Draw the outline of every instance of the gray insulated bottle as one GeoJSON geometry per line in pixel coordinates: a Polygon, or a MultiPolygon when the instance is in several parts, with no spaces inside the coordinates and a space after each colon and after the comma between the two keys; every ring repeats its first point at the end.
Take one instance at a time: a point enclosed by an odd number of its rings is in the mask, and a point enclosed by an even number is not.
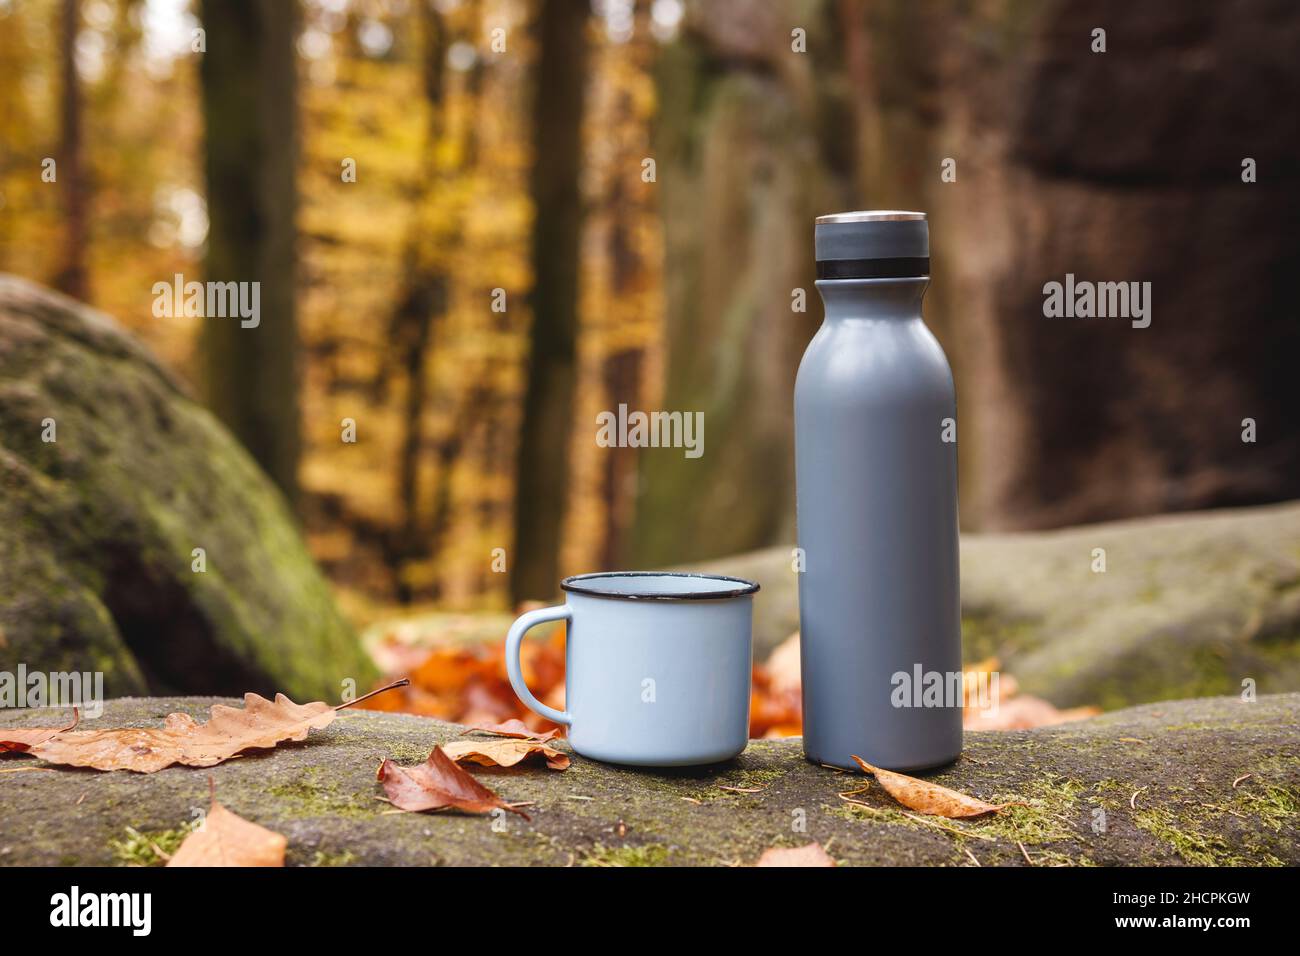
{"type": "Polygon", "coordinates": [[[851,754],[888,769],[907,770],[937,766],[955,760],[962,747],[962,722],[955,397],[952,373],[941,347],[922,319],[921,305],[929,280],[928,226],[924,212],[872,211],[820,216],[814,224],[818,285],[826,317],[802,358],[795,390],[795,421],[798,537],[804,564],[799,576],[804,750],[811,761],[852,769],[851,754]]]}

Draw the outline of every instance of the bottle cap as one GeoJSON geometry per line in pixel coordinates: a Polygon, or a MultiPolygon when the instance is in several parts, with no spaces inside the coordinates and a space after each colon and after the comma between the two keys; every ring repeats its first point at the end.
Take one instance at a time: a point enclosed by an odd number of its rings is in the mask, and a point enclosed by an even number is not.
{"type": "Polygon", "coordinates": [[[927,216],[922,212],[895,210],[868,210],[837,213],[818,217],[815,221],[815,251],[818,279],[859,279],[924,277],[930,274],[927,216]]]}

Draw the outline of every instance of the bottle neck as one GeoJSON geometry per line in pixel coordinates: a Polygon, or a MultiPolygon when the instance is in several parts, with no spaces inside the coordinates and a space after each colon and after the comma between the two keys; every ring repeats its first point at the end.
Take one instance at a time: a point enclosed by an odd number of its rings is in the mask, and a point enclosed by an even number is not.
{"type": "Polygon", "coordinates": [[[909,278],[817,280],[816,286],[825,306],[826,321],[849,319],[892,320],[920,319],[922,300],[929,284],[929,277],[909,278]]]}

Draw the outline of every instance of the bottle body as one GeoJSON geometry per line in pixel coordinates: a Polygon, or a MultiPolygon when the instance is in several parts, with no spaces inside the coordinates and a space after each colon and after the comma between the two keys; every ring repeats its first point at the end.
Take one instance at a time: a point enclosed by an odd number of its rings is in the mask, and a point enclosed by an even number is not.
{"type": "Polygon", "coordinates": [[[805,352],[794,389],[798,536],[804,563],[799,579],[805,754],[814,762],[852,768],[851,754],[888,769],[913,770],[949,763],[961,753],[962,719],[955,394],[950,368],[939,343],[924,324],[920,306],[929,277],[818,280],[827,318],[805,352]]]}

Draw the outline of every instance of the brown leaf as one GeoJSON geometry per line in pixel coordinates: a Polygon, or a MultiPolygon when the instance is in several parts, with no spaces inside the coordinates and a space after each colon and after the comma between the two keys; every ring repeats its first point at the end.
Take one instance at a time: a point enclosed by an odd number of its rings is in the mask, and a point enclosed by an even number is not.
{"type": "Polygon", "coordinates": [[[54,763],[105,770],[128,770],[149,774],[177,763],[197,767],[213,766],[250,749],[269,749],[286,740],[304,741],[311,729],[321,729],[332,723],[338,710],[359,703],[378,693],[407,683],[403,680],[336,707],[319,701],[301,705],[278,693],[273,703],[252,692],[245,695],[244,709],[218,704],[212,706],[208,722],[201,724],[185,713],[168,714],[163,728],[135,728],[74,732],[62,732],[30,750],[32,755],[54,763]]]}
{"type": "Polygon", "coordinates": [[[238,816],[214,800],[202,826],[188,835],[167,863],[168,867],[283,867],[288,838],[238,816]]]}
{"type": "Polygon", "coordinates": [[[486,766],[510,767],[518,764],[534,754],[541,755],[550,769],[563,771],[569,767],[570,759],[568,755],[537,740],[525,740],[510,738],[498,738],[486,740],[457,741],[443,745],[442,749],[453,761],[474,763],[486,766]]]}
{"type": "Polygon", "coordinates": [[[1060,710],[1046,700],[1029,695],[1020,695],[1008,700],[1003,698],[995,709],[968,708],[964,711],[963,726],[964,730],[1015,730],[1051,726],[1095,716],[1101,712],[1096,707],[1083,707],[1060,710]]]}
{"type": "Polygon", "coordinates": [[[65,727],[9,728],[0,728],[0,753],[7,752],[23,753],[61,733],[69,731],[76,727],[79,722],[79,708],[73,708],[72,722],[65,727]]]}
{"type": "Polygon", "coordinates": [[[148,774],[177,763],[197,767],[215,766],[246,750],[271,748],[286,740],[304,740],[310,730],[327,727],[336,717],[335,707],[319,701],[299,706],[280,693],[273,702],[249,692],[243,709],[217,704],[212,706],[208,722],[201,725],[185,713],[168,714],[163,728],[134,728],[64,733],[31,750],[33,755],[54,763],[105,770],[129,770],[148,774]]]}
{"type": "Polygon", "coordinates": [[[874,767],[855,755],[851,757],[865,773],[872,774],[887,792],[903,805],[920,813],[951,818],[976,817],[996,812],[1014,804],[991,804],[936,784],[898,773],[874,767]]]}
{"type": "Polygon", "coordinates": [[[559,733],[559,729],[553,729],[544,733],[539,733],[533,730],[517,718],[512,718],[500,723],[477,723],[469,725],[463,733],[469,733],[473,731],[479,731],[501,737],[520,738],[541,742],[547,741],[555,737],[559,733]]]}
{"type": "Polygon", "coordinates": [[[759,867],[836,867],[836,863],[817,841],[797,848],[787,848],[775,847],[765,850],[755,865],[759,867]]]}
{"type": "Polygon", "coordinates": [[[768,656],[764,664],[770,678],[772,690],[778,694],[788,691],[799,692],[801,685],[801,662],[800,633],[796,631],[778,645],[768,656]]]}
{"type": "Polygon", "coordinates": [[[474,813],[487,813],[498,808],[509,810],[529,819],[525,813],[501,800],[499,796],[479,782],[459,766],[439,747],[435,747],[425,763],[409,767],[400,766],[390,759],[384,760],[379,769],[377,777],[393,805],[399,809],[414,812],[452,808],[474,813]]]}

